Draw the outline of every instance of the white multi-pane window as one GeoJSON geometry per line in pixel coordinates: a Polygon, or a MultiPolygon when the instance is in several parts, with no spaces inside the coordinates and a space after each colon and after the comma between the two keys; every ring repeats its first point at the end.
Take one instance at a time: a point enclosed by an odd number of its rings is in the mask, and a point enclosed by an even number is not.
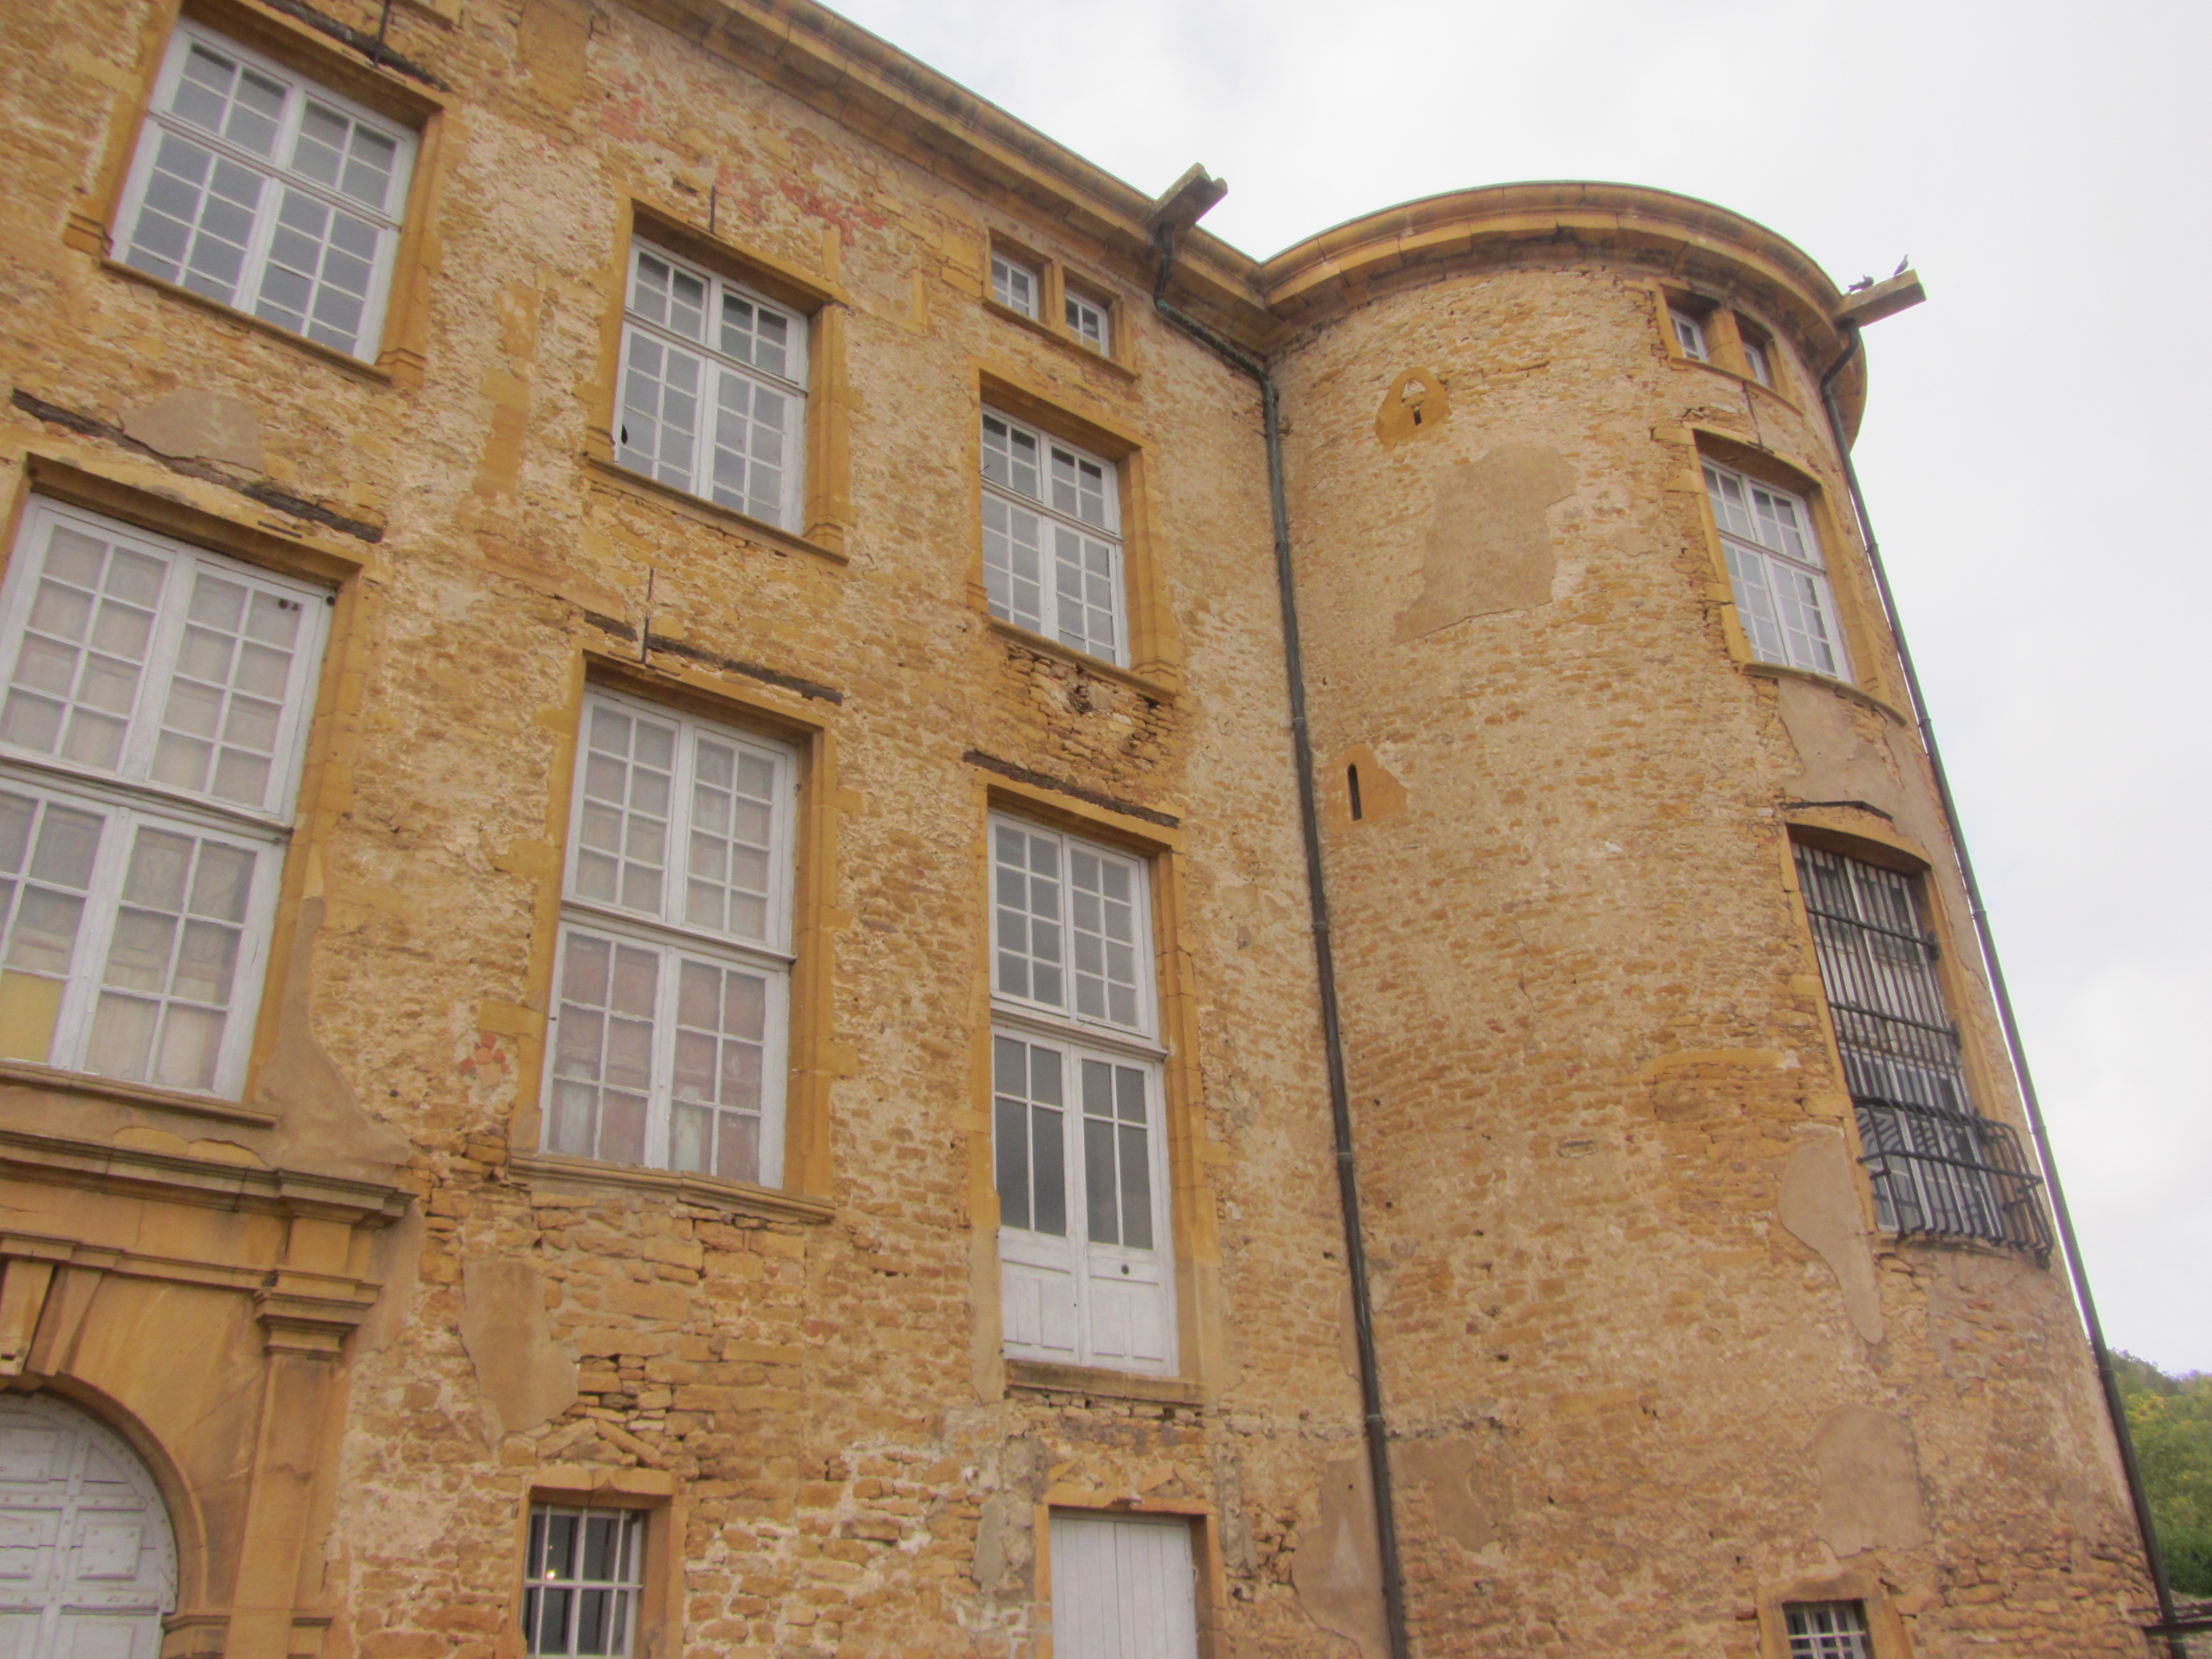
{"type": "Polygon", "coordinates": [[[770,1185],[781,1184],[787,1031],[793,928],[794,752],[770,740],[598,690],[586,699],[576,767],[544,1108],[544,1146],[556,1152],[770,1185]]]}
{"type": "Polygon", "coordinates": [[[1707,460],[1702,465],[1712,509],[1723,541],[1738,612],[1754,653],[1760,659],[1847,679],[1850,671],[1821,551],[1804,501],[1707,460]]]}
{"type": "Polygon", "coordinates": [[[1053,1651],[1056,1659],[1198,1659],[1196,1575],[1190,1524],[1180,1518],[1102,1515],[1055,1510],[1049,1522],[1053,1651]]]}
{"type": "Polygon", "coordinates": [[[991,820],[994,1141],[1006,1352],[1014,1357],[1158,1373],[1172,1372],[1176,1353],[1169,1207],[1146,865],[1133,857],[1017,819],[991,820]]]}
{"type": "Polygon", "coordinates": [[[173,35],[124,193],[116,243],[124,263],[358,358],[374,359],[380,340],[416,143],[413,134],[237,44],[185,21],[173,35]]]}
{"type": "Polygon", "coordinates": [[[624,1659],[635,1650],[635,1624],[642,1589],[645,1517],[640,1511],[607,1509],[590,1510],[539,1504],[532,1508],[526,1558],[522,1620],[527,1654],[570,1659],[624,1659]]]}
{"type": "Polygon", "coordinates": [[[672,487],[788,530],[801,528],[808,325],[802,316],[647,243],[633,246],[623,333],[617,453],[619,462],[672,487]]]}
{"type": "Polygon", "coordinates": [[[1065,309],[1066,325],[1078,339],[1102,355],[1111,355],[1110,322],[1107,306],[1070,291],[1065,296],[1065,309]]]}
{"type": "Polygon", "coordinates": [[[1753,378],[1763,385],[1771,387],[1774,385],[1768,348],[1746,337],[1741,343],[1745,359],[1753,378]]]}
{"type": "Polygon", "coordinates": [[[991,410],[982,421],[983,531],[986,588],[991,614],[1091,655],[1127,666],[1127,653],[1118,482],[1115,466],[991,410]]]}
{"type": "Polygon", "coordinates": [[[1704,326],[1700,321],[1679,310],[1670,310],[1668,314],[1682,353],[1686,357],[1702,362],[1711,361],[1704,326]]]}
{"type": "Polygon", "coordinates": [[[997,302],[1032,319],[1038,318],[1042,285],[1037,270],[995,251],[991,256],[992,293],[997,302]]]}
{"type": "Polygon", "coordinates": [[[1873,1650],[1863,1606],[1858,1601],[1787,1604],[1784,1609],[1790,1659],[1872,1659],[1873,1650]]]}
{"type": "Polygon", "coordinates": [[[235,1094],[243,1077],[326,625],[326,592],[42,499],[26,512],[0,600],[0,1056],[199,1093],[235,1094]]]}

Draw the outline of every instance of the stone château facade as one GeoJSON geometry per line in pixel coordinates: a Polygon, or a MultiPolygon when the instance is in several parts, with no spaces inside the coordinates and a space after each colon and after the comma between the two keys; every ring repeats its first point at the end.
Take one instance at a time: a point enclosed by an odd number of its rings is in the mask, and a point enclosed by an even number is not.
{"type": "MultiPolygon", "coordinates": [[[[56,0],[5,11],[0,701],[0,1627],[24,1658],[509,1659],[512,1655],[1346,1656],[1389,1652],[1393,1576],[1414,1654],[2130,1657],[2147,1589],[2111,1437],[2036,1182],[2013,1160],[2020,1113],[1944,827],[1822,406],[1820,380],[1911,280],[1850,296],[1771,232],[1701,202],[1600,184],[1480,188],[1371,215],[1258,263],[1194,228],[1203,175],[1155,203],[805,0],[56,0]],[[1273,377],[1371,1319],[1363,1343],[1346,1257],[1259,386],[1235,352],[1273,377]],[[1395,1552],[1378,1544],[1369,1434],[1388,1444],[1395,1552]]],[[[1848,422],[1865,396],[1863,354],[1834,374],[1848,422]]]]}

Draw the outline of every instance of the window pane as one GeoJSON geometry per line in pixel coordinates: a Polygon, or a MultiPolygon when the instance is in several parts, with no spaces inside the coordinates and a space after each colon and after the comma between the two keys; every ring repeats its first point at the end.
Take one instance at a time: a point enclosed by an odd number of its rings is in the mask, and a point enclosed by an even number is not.
{"type": "Polygon", "coordinates": [[[1061,915],[1057,839],[1001,823],[994,833],[996,936],[999,991],[1056,1006],[1063,1004],[1061,915]]]}
{"type": "Polygon", "coordinates": [[[96,814],[7,791],[0,793],[0,920],[4,920],[4,934],[0,934],[0,1056],[42,1063],[51,1060],[62,998],[72,969],[86,896],[105,819],[96,814]]]}
{"type": "Polygon", "coordinates": [[[618,459],[675,488],[691,492],[704,372],[703,360],[638,331],[626,331],[618,459]]]}
{"type": "Polygon", "coordinates": [[[574,835],[577,847],[572,889],[576,896],[654,915],[661,913],[675,758],[676,727],[606,703],[589,704],[574,835]]]}
{"type": "Polygon", "coordinates": [[[155,620],[169,575],[167,562],[57,522],[49,536],[4,706],[0,706],[0,739],[107,772],[119,769],[126,728],[134,712],[155,620]]]}
{"type": "Polygon", "coordinates": [[[1077,1012],[1131,1029],[1139,1026],[1136,894],[1137,884],[1133,868],[1122,861],[1070,845],[1071,923],[1077,1012]]]}
{"type": "Polygon", "coordinates": [[[757,974],[693,959],[682,959],[678,967],[670,1166],[754,1183],[760,1180],[758,1149],[764,1053],[767,981],[757,974]]]}
{"type": "Polygon", "coordinates": [[[643,1163],[647,1098],[652,1079],[654,1020],[660,968],[659,954],[652,950],[571,927],[563,931],[562,978],[547,1142],[555,1151],[625,1163],[643,1163]]]}
{"type": "Polygon", "coordinates": [[[633,1607],[641,1583],[643,1515],[629,1511],[586,1511],[534,1506],[526,1571],[523,1621],[529,1653],[552,1656],[627,1656],[632,1650],[633,1607]]]}
{"type": "Polygon", "coordinates": [[[1080,1063],[1084,1114],[1084,1153],[1088,1239],[1096,1243],[1116,1244],[1121,1242],[1118,1211],[1118,1188],[1114,1115],[1113,1067],[1108,1062],[1086,1058],[1080,1063]]]}
{"type": "Polygon", "coordinates": [[[1036,632],[1043,629],[1042,571],[1042,521],[1038,515],[988,495],[983,501],[984,544],[987,598],[992,615],[1036,632]]]}
{"type": "Polygon", "coordinates": [[[771,880],[776,858],[772,839],[777,771],[775,763],[735,744],[702,734],[694,738],[690,831],[686,875],[685,921],[691,926],[733,937],[766,942],[769,937],[771,880]]]}
{"type": "Polygon", "coordinates": [[[772,523],[782,522],[787,419],[790,404],[785,395],[726,368],[719,372],[711,496],[720,504],[772,523]]]}
{"type": "Polygon", "coordinates": [[[151,773],[154,781],[258,808],[265,805],[276,763],[279,732],[295,652],[301,642],[302,603],[204,569],[195,578],[177,661],[167,690],[151,773]]]}
{"type": "Polygon", "coordinates": [[[328,206],[300,190],[283,190],[260,291],[254,307],[256,314],[341,351],[362,356],[361,326],[366,313],[379,243],[379,231],[368,222],[328,206]]]}

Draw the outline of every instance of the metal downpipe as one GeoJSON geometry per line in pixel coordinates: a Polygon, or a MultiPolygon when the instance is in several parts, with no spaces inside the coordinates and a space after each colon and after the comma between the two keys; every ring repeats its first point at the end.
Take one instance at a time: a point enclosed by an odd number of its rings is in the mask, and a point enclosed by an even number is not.
{"type": "MultiPolygon", "coordinates": [[[[1820,394],[1884,614],[1899,658],[1913,720],[1930,764],[1941,809],[1969,905],[1970,913],[2051,1204],[2061,1247],[2087,1332],[2156,1595],[2161,1626],[2171,1626],[2177,1619],[2169,1576],[2160,1548],[2117,1379],[2066,1203],[2014,1008],[1960,817],[1865,501],[1834,391],[1834,383],[1863,347],[1859,325],[1849,320],[1843,322],[1846,347],[1820,379],[1820,394]]],[[[2169,1632],[2166,1638],[2170,1659],[2188,1659],[2182,1638],[2169,1632]]]]}
{"type": "Polygon", "coordinates": [[[1163,223],[1154,233],[1161,259],[1152,300],[1158,315],[1258,383],[1261,392],[1273,530],[1308,891],[1312,924],[1338,1181],[1353,1314],[1365,1443],[1372,1492],[1385,1622],[1391,1659],[1411,1659],[1404,1584],[1396,1528],[1388,1433],[1375,1340],[1322,854],[1286,504],[1278,393],[1267,363],[1219,336],[1169,301],[1165,296],[1175,256],[1174,229],[1163,223]]]}

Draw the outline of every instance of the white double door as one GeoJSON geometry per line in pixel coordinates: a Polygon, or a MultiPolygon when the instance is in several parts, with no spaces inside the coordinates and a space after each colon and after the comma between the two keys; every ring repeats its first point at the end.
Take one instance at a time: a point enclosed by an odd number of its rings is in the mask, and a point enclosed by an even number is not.
{"type": "Polygon", "coordinates": [[[1149,1060],[1000,1028],[994,1035],[994,1150],[1001,1206],[1002,1313],[1006,1352],[1017,1358],[1168,1376],[1176,1362],[1172,1267],[1158,1065],[1149,1060]]]}
{"type": "Polygon", "coordinates": [[[46,1396],[0,1397],[0,1659],[157,1659],[163,1613],[174,1606],[176,1571],[173,1540],[158,1491],[143,1463],[120,1438],[68,1404],[46,1396]]]}
{"type": "Polygon", "coordinates": [[[1107,1516],[1056,1510],[1050,1520],[1050,1585],[1054,1659],[1197,1659],[1195,1574],[1189,1523],[1173,1517],[1107,1516]]]}

